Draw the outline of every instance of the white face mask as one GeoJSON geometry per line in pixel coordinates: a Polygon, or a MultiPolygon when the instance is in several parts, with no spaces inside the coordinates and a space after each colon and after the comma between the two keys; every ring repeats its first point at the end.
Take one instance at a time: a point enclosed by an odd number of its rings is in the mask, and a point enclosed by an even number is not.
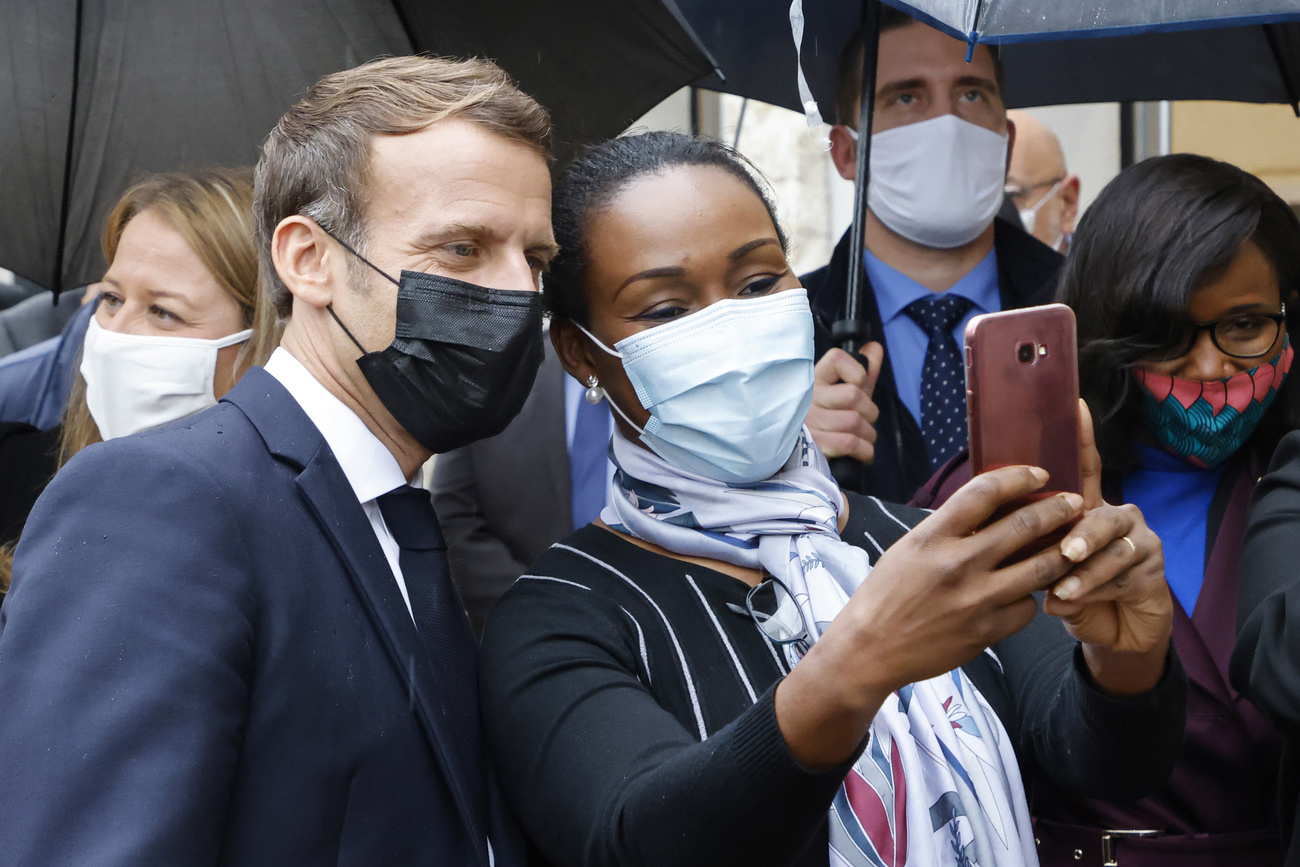
{"type": "Polygon", "coordinates": [[[1004,194],[1008,137],[948,114],[877,133],[872,136],[868,207],[885,226],[905,238],[923,246],[949,250],[973,241],[986,229],[1001,207],[1004,194]]]}
{"type": "Polygon", "coordinates": [[[641,404],[652,416],[642,430],[611,400],[611,406],[638,432],[643,443],[674,467],[725,483],[748,484],[768,478],[781,468],[792,455],[812,400],[814,343],[812,317],[806,291],[799,287],[756,299],[730,299],[717,302],[695,313],[620,340],[612,350],[579,325],[601,349],[620,359],[641,404]]]}
{"type": "Polygon", "coordinates": [[[86,399],[90,413],[104,440],[132,434],[188,416],[216,404],[214,385],[218,350],[248,340],[254,332],[250,329],[217,339],[131,335],[106,330],[92,317],[85,338],[80,371],[86,382],[86,399]]]}
{"type": "MultiPolygon", "coordinates": [[[[1018,213],[1027,233],[1034,235],[1036,227],[1036,218],[1041,208],[1057,194],[1064,184],[1064,179],[1056,182],[1036,204],[1026,209],[1019,209],[1018,213]]],[[[1054,249],[1059,249],[1064,235],[1058,231],[1054,241],[1049,245],[1054,249]]]]}

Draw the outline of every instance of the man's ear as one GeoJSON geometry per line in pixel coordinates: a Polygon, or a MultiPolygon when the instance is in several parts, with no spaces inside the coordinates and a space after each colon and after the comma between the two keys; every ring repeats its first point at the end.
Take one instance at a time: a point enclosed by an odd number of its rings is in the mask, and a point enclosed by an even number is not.
{"type": "Polygon", "coordinates": [[[330,243],[327,235],[313,220],[299,215],[284,218],[277,226],[271,240],[272,261],[278,275],[295,299],[315,308],[322,309],[333,302],[335,288],[340,284],[340,278],[346,280],[346,263],[342,261],[339,246],[330,243]]]}
{"type": "Polygon", "coordinates": [[[1073,232],[1078,214],[1080,191],[1080,181],[1077,175],[1069,175],[1063,183],[1060,193],[1063,203],[1061,222],[1061,232],[1073,232]]]}
{"type": "Polygon", "coordinates": [[[1006,121],[1008,140],[1006,163],[1006,167],[1005,171],[1009,173],[1009,169],[1016,139],[1016,129],[1015,122],[1011,119],[1007,117],[1006,121]]]}
{"type": "Polygon", "coordinates": [[[829,134],[831,145],[830,155],[835,166],[841,177],[852,182],[856,179],[857,155],[857,144],[850,134],[849,127],[842,125],[836,125],[831,127],[829,134]]]}
{"type": "Polygon", "coordinates": [[[589,340],[570,320],[557,316],[552,318],[550,326],[550,339],[561,365],[567,372],[584,385],[596,371],[593,361],[593,348],[589,340]]]}

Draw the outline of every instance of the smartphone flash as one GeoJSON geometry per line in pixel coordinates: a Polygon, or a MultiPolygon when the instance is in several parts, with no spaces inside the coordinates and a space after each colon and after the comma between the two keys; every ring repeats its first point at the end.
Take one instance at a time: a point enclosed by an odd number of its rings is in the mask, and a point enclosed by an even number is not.
{"type": "Polygon", "coordinates": [[[1046,345],[1038,345],[1038,354],[1040,357],[1044,357],[1048,355],[1048,349],[1046,345]]]}

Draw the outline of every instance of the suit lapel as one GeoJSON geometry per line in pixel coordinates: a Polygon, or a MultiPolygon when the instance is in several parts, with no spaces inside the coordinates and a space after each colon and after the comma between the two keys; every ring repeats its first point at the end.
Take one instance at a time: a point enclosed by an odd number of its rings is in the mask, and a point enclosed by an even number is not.
{"type": "Polygon", "coordinates": [[[1198,639],[1203,642],[1207,653],[1214,663],[1213,674],[1220,684],[1224,694],[1236,698],[1237,694],[1229,685],[1228,664],[1236,637],[1236,618],[1242,548],[1245,534],[1249,500],[1254,487],[1254,474],[1248,466],[1228,470],[1236,476],[1223,481],[1232,486],[1219,517],[1212,507],[1209,521],[1219,518],[1217,530],[1208,542],[1211,546],[1203,581],[1191,621],[1198,639]]]}
{"type": "Polygon", "coordinates": [[[472,808],[465,783],[455,771],[456,765],[447,747],[449,736],[439,721],[456,709],[442,707],[435,674],[387,560],[367,516],[325,440],[280,382],[260,368],[253,368],[224,399],[238,406],[256,427],[271,453],[302,468],[296,480],[313,514],[328,537],[355,586],[400,678],[407,688],[411,703],[429,738],[483,867],[487,865],[485,818],[472,808]]]}

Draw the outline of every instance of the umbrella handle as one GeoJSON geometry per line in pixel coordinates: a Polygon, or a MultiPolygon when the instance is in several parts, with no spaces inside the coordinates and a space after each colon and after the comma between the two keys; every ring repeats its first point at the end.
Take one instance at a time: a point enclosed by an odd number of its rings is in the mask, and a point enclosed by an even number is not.
{"type": "MultiPolygon", "coordinates": [[[[855,491],[859,488],[864,463],[851,456],[845,455],[829,459],[830,471],[840,488],[855,491]]],[[[870,363],[868,359],[855,349],[845,349],[866,371],[870,371],[870,363]]],[[[837,326],[846,324],[844,320],[833,324],[837,326]]],[[[867,330],[866,323],[860,323],[863,327],[863,331],[867,330]]]]}

